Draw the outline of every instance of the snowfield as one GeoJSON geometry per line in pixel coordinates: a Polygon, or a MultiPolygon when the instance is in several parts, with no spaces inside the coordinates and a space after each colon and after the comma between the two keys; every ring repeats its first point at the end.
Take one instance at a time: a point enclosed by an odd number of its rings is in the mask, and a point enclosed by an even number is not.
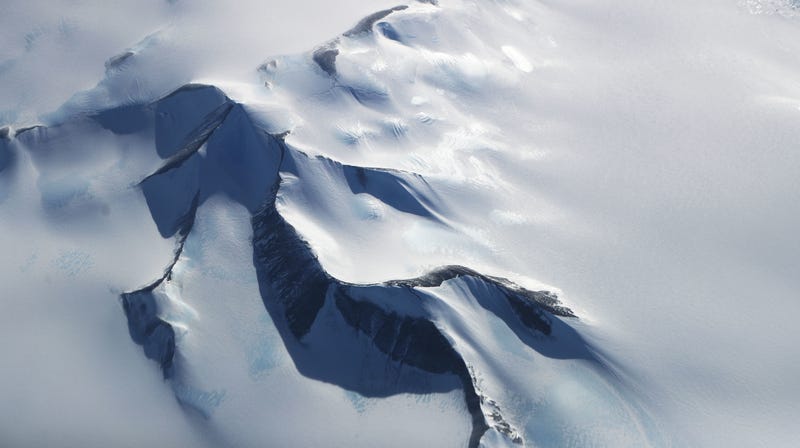
{"type": "Polygon", "coordinates": [[[795,446],[800,415],[800,362],[795,317],[800,311],[800,131],[800,4],[792,0],[614,1],[485,0],[300,2],[292,5],[174,1],[134,2],[15,2],[0,17],[0,379],[0,445],[12,447],[67,446],[251,447],[270,446],[523,446],[548,447],[795,446]]]}

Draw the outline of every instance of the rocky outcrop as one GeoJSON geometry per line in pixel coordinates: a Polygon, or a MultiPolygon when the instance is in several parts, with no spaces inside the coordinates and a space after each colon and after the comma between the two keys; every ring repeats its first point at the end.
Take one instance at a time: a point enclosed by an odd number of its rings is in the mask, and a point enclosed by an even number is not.
{"type": "Polygon", "coordinates": [[[281,307],[287,326],[296,339],[301,339],[308,333],[324,303],[327,291],[334,281],[324,271],[308,245],[280,215],[275,207],[274,193],[263,209],[252,217],[253,235],[253,258],[266,307],[270,307],[269,300],[276,300],[276,306],[281,307]]]}
{"type": "Polygon", "coordinates": [[[190,211],[183,217],[174,258],[165,270],[163,275],[152,283],[140,289],[122,294],[120,298],[127,320],[130,335],[134,342],[142,346],[146,357],[155,361],[160,365],[165,379],[172,375],[173,359],[176,351],[174,330],[171,325],[160,317],[160,312],[155,295],[155,290],[165,282],[170,280],[174,266],[181,257],[186,239],[194,223],[194,218],[197,207],[197,197],[194,198],[190,211]]]}
{"type": "Polygon", "coordinates": [[[372,32],[372,28],[375,23],[381,20],[394,12],[404,10],[409,7],[406,5],[399,5],[394,7],[376,12],[369,15],[360,20],[354,27],[342,34],[347,37],[356,36],[360,34],[372,32]]]}
{"type": "MultiPolygon", "coordinates": [[[[160,279],[143,288],[121,295],[132,340],[142,346],[146,356],[158,362],[168,379],[175,367],[173,360],[180,347],[176,345],[174,329],[162,318],[154,291],[172,277],[172,268],[181,256],[184,242],[191,231],[196,210],[208,196],[219,190],[242,202],[251,211],[253,262],[258,278],[261,297],[300,372],[311,377],[354,389],[361,387],[357,378],[348,378],[308,359],[318,353],[319,339],[309,339],[321,314],[327,310],[329,319],[322,331],[340,334],[343,341],[353,340],[353,350],[361,350],[353,336],[367,337],[374,349],[400,368],[411,368],[433,375],[450,375],[458,378],[473,423],[469,446],[477,446],[486,431],[492,426],[513,441],[518,436],[499,413],[499,408],[480,394],[469,366],[420,301],[420,288],[436,288],[449,281],[477,280],[505,299],[516,316],[530,331],[545,335],[551,334],[554,316],[574,317],[570,310],[560,305],[554,295],[545,291],[529,291],[505,279],[484,275],[463,266],[445,266],[415,279],[391,280],[380,284],[358,285],[343,282],[327,274],[306,240],[279,214],[276,204],[282,171],[292,172],[299,157],[306,163],[322,163],[354,193],[366,192],[400,211],[417,215],[423,219],[435,219],[423,194],[410,195],[411,186],[407,181],[416,175],[377,169],[342,165],[324,158],[311,159],[287,146],[280,137],[270,135],[256,128],[242,107],[227,99],[207,102],[211,112],[204,114],[189,132],[182,123],[182,143],[159,152],[166,158],[165,164],[140,184],[163,235],[179,234],[175,257],[160,279]],[[254,181],[258,184],[253,195],[242,194],[254,181]],[[228,177],[231,161],[237,161],[235,176],[228,177]],[[187,190],[180,194],[168,193],[169,201],[162,197],[173,189],[187,190]],[[393,294],[394,305],[380,298],[393,294]],[[205,155],[197,152],[205,144],[208,148],[205,155]],[[252,203],[260,197],[261,205],[255,208],[252,203]],[[259,194],[264,185],[272,185],[259,194]]],[[[182,95],[181,103],[191,104],[190,94],[199,93],[206,101],[214,91],[193,86],[168,97],[172,101],[182,95]]],[[[174,142],[179,140],[161,135],[161,142],[174,142]]],[[[387,382],[386,391],[401,390],[387,382]]]]}

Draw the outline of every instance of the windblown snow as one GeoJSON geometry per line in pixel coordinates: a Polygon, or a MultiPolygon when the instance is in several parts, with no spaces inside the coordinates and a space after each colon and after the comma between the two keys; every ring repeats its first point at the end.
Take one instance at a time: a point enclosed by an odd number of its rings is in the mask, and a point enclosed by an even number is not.
{"type": "Polygon", "coordinates": [[[0,19],[0,277],[0,446],[69,446],[250,447],[273,446],[517,446],[546,447],[793,446],[797,441],[800,366],[794,317],[800,309],[797,230],[800,226],[800,57],[800,6],[792,0],[678,2],[469,0],[300,2],[296,5],[178,1],[16,3],[0,19]]]}

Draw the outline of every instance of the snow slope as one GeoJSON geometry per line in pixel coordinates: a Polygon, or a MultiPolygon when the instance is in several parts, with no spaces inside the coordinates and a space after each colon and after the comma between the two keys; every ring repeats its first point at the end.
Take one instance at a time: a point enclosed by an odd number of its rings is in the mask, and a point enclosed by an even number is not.
{"type": "Polygon", "coordinates": [[[798,178],[798,8],[792,1],[550,2],[442,0],[405,5],[358,2],[287,6],[167,2],[108,11],[99,5],[17,6],[3,20],[0,123],[7,123],[0,144],[0,235],[3,290],[0,332],[0,434],[4,445],[309,446],[345,445],[498,446],[792,446],[800,388],[793,316],[798,309],[798,178]],[[114,17],[129,8],[129,21],[114,17]]]}

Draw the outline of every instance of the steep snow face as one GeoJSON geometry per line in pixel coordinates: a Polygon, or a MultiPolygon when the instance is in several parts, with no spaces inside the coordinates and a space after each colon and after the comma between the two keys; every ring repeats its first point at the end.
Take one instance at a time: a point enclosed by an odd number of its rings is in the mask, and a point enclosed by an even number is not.
{"type": "Polygon", "coordinates": [[[790,0],[678,2],[656,6],[630,0],[545,2],[445,0],[404,5],[358,4],[360,20],[336,4],[278,7],[264,3],[236,9],[204,2],[153,3],[111,32],[82,18],[82,5],[41,15],[21,6],[5,17],[0,68],[0,122],[13,125],[0,131],[0,243],[8,255],[0,260],[3,284],[0,382],[7,404],[0,406],[0,441],[13,446],[75,444],[106,447],[122,440],[157,446],[365,445],[607,446],[750,445],[791,446],[800,390],[793,315],[797,313],[800,142],[795,125],[800,112],[797,5],[790,0]],[[66,60],[81,66],[53,74],[66,60]],[[42,432],[40,418],[55,424],[42,432]]]}
{"type": "Polygon", "coordinates": [[[454,2],[413,6],[380,19],[371,33],[340,37],[312,53],[313,70],[308,70],[309,55],[268,60],[261,71],[277,102],[293,105],[288,144],[343,161],[412,171],[425,175],[444,225],[418,222],[387,242],[385,231],[370,231],[397,219],[365,198],[318,210],[309,185],[283,189],[284,215],[307,237],[328,270],[339,278],[369,282],[424,273],[420,258],[434,265],[460,263],[525,282],[522,273],[566,289],[568,304],[592,324],[583,332],[611,357],[626,364],[624,372],[653,403],[680,442],[714,446],[740,443],[790,445],[798,372],[792,315],[799,311],[795,228],[800,224],[798,134],[798,24],[794,2],[680,2],[654,6],[637,2],[454,2]],[[352,263],[346,253],[371,262],[352,263]],[[377,244],[390,251],[364,250],[377,244]],[[355,234],[350,240],[330,235],[355,234]]]}
{"type": "MultiPolygon", "coordinates": [[[[548,387],[505,394],[492,361],[512,347],[533,359],[561,359],[611,390],[623,387],[612,380],[611,371],[576,332],[557,317],[575,318],[551,293],[527,291],[507,280],[488,276],[460,266],[443,267],[419,278],[368,285],[349,284],[328,275],[306,242],[279,213],[276,204],[282,178],[322,179],[328,190],[370,195],[384,206],[420,219],[438,221],[426,205],[424,177],[401,172],[343,165],[321,157],[312,158],[291,148],[278,137],[257,129],[242,106],[223,98],[186,136],[161,167],[141,183],[152,215],[165,237],[178,233],[176,256],[159,279],[142,289],[121,295],[132,339],[143,348],[145,356],[156,361],[174,386],[177,399],[216,425],[225,444],[238,439],[230,429],[227,413],[259,406],[252,399],[275,387],[294,387],[268,379],[231,383],[231,375],[242,376],[243,366],[229,355],[230,346],[256,345],[260,342],[229,341],[216,350],[221,334],[238,333],[243,314],[261,313],[241,310],[241,285],[224,289],[208,285],[197,273],[214,277],[214,283],[229,283],[230,265],[239,266],[250,237],[258,290],[272,325],[283,343],[285,354],[302,377],[332,384],[370,399],[393,400],[414,395],[435,396],[438,402],[451,400],[454,388],[463,396],[460,407],[468,414],[471,430],[449,433],[418,419],[426,414],[425,405],[402,423],[426,432],[426,443],[489,444],[564,444],[577,434],[605,441],[606,433],[587,433],[579,424],[563,432],[539,434],[540,428],[526,423],[523,416],[535,411],[552,415],[551,405],[535,405],[548,387]],[[235,203],[251,213],[252,234],[241,228],[241,217],[227,225],[215,222],[233,233],[198,249],[196,240],[209,230],[195,230],[198,217],[210,212],[222,216],[241,215],[235,203]],[[510,329],[518,340],[487,354],[485,339],[493,334],[492,326],[510,329]],[[499,320],[491,325],[475,318],[467,325],[457,317],[478,304],[475,314],[493,313],[499,320]],[[458,285],[457,294],[434,295],[447,285],[458,285]],[[185,190],[177,202],[161,191],[185,190]],[[232,318],[215,317],[210,324],[199,317],[232,313],[232,318]],[[222,299],[226,309],[213,312],[208,307],[222,299]],[[216,338],[214,343],[202,343],[206,337],[216,338]],[[216,250],[224,253],[222,260],[215,257],[216,250]],[[218,199],[221,193],[230,203],[218,199]]],[[[596,398],[621,421],[615,422],[591,410],[587,419],[612,425],[634,424],[622,431],[633,445],[645,443],[650,436],[640,426],[649,424],[645,415],[607,393],[596,398]]],[[[198,102],[218,91],[212,87],[188,86],[158,102],[156,110],[178,103],[177,97],[198,96],[198,102]]],[[[253,284],[252,268],[237,268],[236,283],[253,284]]],[[[250,371],[276,356],[274,347],[250,362],[250,371]]],[[[377,441],[361,430],[366,445],[377,441]]],[[[441,418],[463,418],[458,411],[441,418]]],[[[568,425],[565,415],[552,417],[568,425]]],[[[273,428],[270,438],[283,438],[273,428]]],[[[528,375],[537,371],[528,365],[528,375]]],[[[413,441],[404,436],[399,443],[413,441]]]]}
{"type": "MultiPolygon", "coordinates": [[[[364,412],[362,400],[379,408],[407,407],[408,415],[391,419],[397,428],[415,428],[413,436],[401,432],[392,438],[400,444],[415,443],[462,446],[525,444],[564,444],[576,436],[641,445],[652,437],[641,429],[650,424],[647,415],[614,394],[604,393],[597,385],[624,393],[624,384],[614,381],[612,369],[563,318],[575,318],[550,292],[527,290],[507,280],[458,266],[445,267],[418,278],[357,286],[330,276],[298,231],[280,214],[276,203],[285,178],[290,186],[327,185],[331,198],[366,194],[381,206],[407,217],[397,228],[425,220],[446,229],[443,212],[436,209],[436,195],[423,176],[400,171],[345,165],[323,157],[305,155],[256,125],[246,107],[232,100],[214,86],[188,85],[153,103],[120,107],[70,119],[62,125],[21,131],[5,143],[11,151],[24,151],[43,174],[39,182],[45,185],[64,168],[74,167],[73,176],[90,184],[80,189],[71,185],[41,188],[43,205],[59,218],[92,220],[92,208],[99,207],[103,216],[102,200],[88,192],[98,177],[114,185],[102,167],[126,165],[119,160],[138,155],[138,161],[121,180],[124,192],[141,191],[156,229],[164,239],[175,237],[176,252],[163,260],[164,272],[143,287],[120,295],[130,337],[159,366],[175,397],[212,443],[256,445],[265,440],[317,444],[323,433],[311,432],[299,439],[294,424],[242,429],[242,411],[278,423],[280,411],[262,404],[278,390],[300,398],[310,390],[338,417],[324,437],[372,446],[391,434],[384,411],[364,412]],[[585,422],[576,425],[549,405],[540,401],[560,381],[550,381],[543,388],[506,390],[507,382],[495,363],[507,350],[545,365],[555,361],[556,372],[567,366],[586,375],[603,412],[589,411],[587,419],[597,425],[633,424],[621,430],[628,442],[614,434],[586,432],[585,422]],[[531,411],[551,416],[570,429],[549,434],[524,419],[531,411]],[[99,141],[103,135],[115,151],[95,161],[83,145],[83,136],[99,141]],[[503,331],[507,346],[487,348],[486,342],[503,331]],[[134,138],[139,144],[131,150],[117,141],[134,138]],[[488,313],[496,317],[494,321],[475,318],[488,313]],[[610,409],[619,422],[604,415],[610,409]],[[278,366],[283,375],[271,375],[278,366]]],[[[91,255],[79,255],[65,267],[79,273],[91,265],[91,255]]],[[[314,424],[326,414],[304,413],[298,424],[314,424]]],[[[520,370],[536,379],[539,367],[520,370]]],[[[304,410],[311,398],[302,399],[294,406],[304,410]]],[[[321,188],[315,201],[326,202],[321,188]]]]}

